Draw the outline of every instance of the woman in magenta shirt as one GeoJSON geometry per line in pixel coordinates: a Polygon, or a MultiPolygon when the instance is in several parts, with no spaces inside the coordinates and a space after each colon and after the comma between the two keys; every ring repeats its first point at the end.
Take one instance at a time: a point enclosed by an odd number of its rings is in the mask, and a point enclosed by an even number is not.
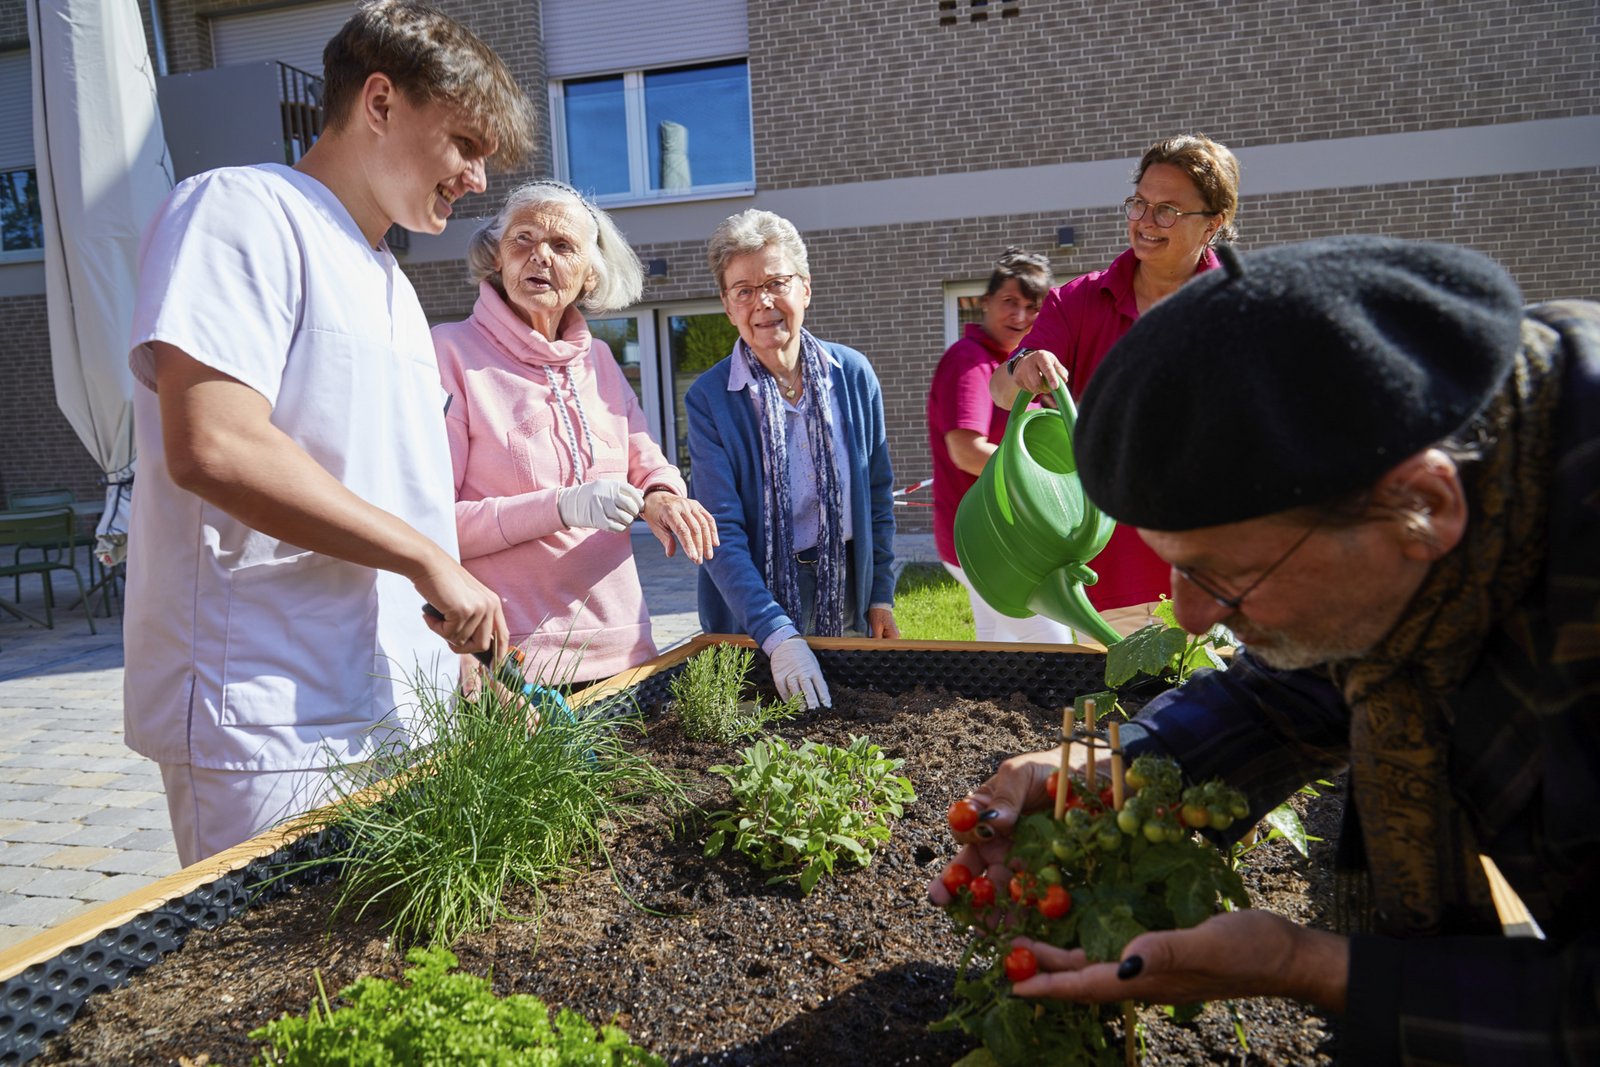
{"type": "MultiPolygon", "coordinates": [[[[1020,386],[1032,392],[1054,388],[1063,373],[1074,400],[1081,396],[1097,366],[1142,313],[1199,273],[1218,265],[1211,243],[1233,238],[1238,196],[1238,163],[1229,149],[1201,135],[1179,135],[1157,142],[1143,155],[1134,174],[1135,190],[1124,202],[1130,248],[1104,270],[1080,276],[1049,294],[1024,345],[1033,351],[1015,362],[1009,374],[1003,366],[990,382],[994,402],[1009,411],[1020,386]]],[[[1131,528],[1118,526],[1105,550],[1090,563],[1100,580],[1086,590],[1092,604],[1103,614],[1122,608],[1107,621],[1124,630],[1144,625],[1147,607],[1170,593],[1170,570],[1131,528]]],[[[1170,428],[1129,426],[1127,432],[1164,433],[1170,428]]]]}
{"type": "Polygon", "coordinates": [[[511,639],[528,654],[528,678],[567,684],[604,678],[655,655],[650,622],[633,559],[629,524],[641,516],[670,556],[678,543],[699,564],[718,542],[714,521],[701,505],[687,498],[683,478],[650,436],[638,400],[606,344],[591,337],[583,312],[625,307],[637,300],[643,285],[638,259],[607,216],[563,183],[536,180],[513,191],[499,214],[473,236],[467,257],[480,289],[470,318],[433,328],[433,337],[444,389],[452,396],[445,415],[455,474],[457,524],[463,565],[484,584],[502,595],[511,639]]]}
{"type": "Polygon", "coordinates": [[[1038,615],[1017,619],[1002,614],[983,601],[968,580],[955,553],[954,520],[959,504],[1004,436],[1009,412],[993,403],[989,389],[990,378],[1018,348],[1039,315],[1041,304],[1054,282],[1047,258],[1010,247],[997,261],[980,304],[983,316],[981,323],[967,324],[963,336],[943,354],[933,377],[926,404],[929,446],[933,461],[933,524],[936,549],[947,570],[968,589],[977,640],[1070,643],[1075,640],[1071,627],[1038,615]]]}

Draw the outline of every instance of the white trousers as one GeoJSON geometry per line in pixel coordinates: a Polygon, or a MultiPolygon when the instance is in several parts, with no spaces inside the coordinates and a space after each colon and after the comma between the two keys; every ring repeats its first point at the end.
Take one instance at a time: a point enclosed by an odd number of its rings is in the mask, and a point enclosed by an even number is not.
{"type": "Polygon", "coordinates": [[[160,764],[173,832],[181,865],[185,867],[234,846],[290,818],[337,799],[341,792],[335,784],[343,782],[346,793],[361,784],[371,763],[290,771],[225,771],[184,764],[160,764]]]}
{"type": "Polygon", "coordinates": [[[1015,618],[1002,614],[987,604],[975,590],[961,568],[944,561],[945,569],[967,589],[975,624],[975,637],[976,641],[1069,644],[1078,643],[1072,627],[1039,615],[1015,618]]]}

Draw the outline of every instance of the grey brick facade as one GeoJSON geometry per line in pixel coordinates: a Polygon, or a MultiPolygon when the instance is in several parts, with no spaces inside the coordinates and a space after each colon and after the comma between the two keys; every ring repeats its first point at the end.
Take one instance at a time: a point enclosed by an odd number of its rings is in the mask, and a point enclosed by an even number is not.
{"type": "MultiPolygon", "coordinates": [[[[711,204],[719,218],[776,191],[849,186],[982,172],[1004,178],[1025,168],[1130,159],[1160,135],[1199,129],[1242,151],[1375,135],[1474,130],[1600,115],[1600,9],[1590,0],[1326,3],[1159,3],[1134,7],[1077,0],[1009,0],[989,7],[1017,14],[973,23],[963,2],[949,26],[937,0],[894,0],[879,5],[815,0],[751,6],[748,41],[758,194],[711,204]]],[[[983,278],[993,257],[1009,243],[1049,253],[1060,280],[1103,267],[1126,247],[1125,229],[1110,195],[1097,207],[1018,211],[1001,192],[932,221],[806,228],[814,278],[809,328],[867,353],[883,381],[897,481],[905,484],[927,475],[924,393],[944,343],[944,286],[983,278]],[[1075,244],[1057,249],[1056,232],[1072,226],[1075,244]]],[[[1540,167],[1508,151],[1502,160],[1437,177],[1338,185],[1311,176],[1254,190],[1247,159],[1238,221],[1244,248],[1345,232],[1372,232],[1469,244],[1502,260],[1532,299],[1600,295],[1583,209],[1600,198],[1600,166],[1540,167]]],[[[49,379],[42,297],[0,298],[1,414],[29,413],[28,429],[0,439],[0,486],[17,489],[54,481],[80,459],[69,431],[37,426],[49,379]]],[[[539,4],[441,0],[499,51],[529,90],[542,116],[540,158],[525,173],[551,173],[539,4]]],[[[640,242],[640,257],[667,261],[667,274],[649,279],[643,303],[652,309],[715,296],[703,257],[703,235],[683,232],[677,240],[640,242]]],[[[260,6],[259,0],[161,0],[174,72],[210,66],[210,16],[260,6]]],[[[413,258],[405,267],[435,322],[463,317],[475,298],[462,261],[413,258]]],[[[462,219],[491,211],[517,174],[496,179],[489,194],[462,203],[462,219]]],[[[0,0],[0,41],[21,12],[18,0],[0,0]]],[[[904,529],[926,531],[924,509],[899,509],[904,529]]]]}

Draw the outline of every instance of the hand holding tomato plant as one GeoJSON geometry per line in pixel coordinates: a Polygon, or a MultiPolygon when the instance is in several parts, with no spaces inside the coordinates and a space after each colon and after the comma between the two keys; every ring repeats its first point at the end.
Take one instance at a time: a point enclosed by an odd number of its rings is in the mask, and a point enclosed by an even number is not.
{"type": "Polygon", "coordinates": [[[1056,1000],[1035,1004],[1012,995],[1009,984],[1031,978],[1039,962],[1030,944],[1056,951],[1080,950],[1087,962],[1116,961],[1129,941],[1148,931],[1196,927],[1226,904],[1248,905],[1242,882],[1223,855],[1182,823],[1184,806],[1230,818],[1245,800],[1220,782],[1184,788],[1176,764],[1149,755],[1136,760],[1127,781],[1140,787],[1118,813],[1080,779],[1068,778],[1065,815],[1059,821],[1044,813],[1029,814],[1015,826],[1005,866],[1012,872],[1002,892],[974,892],[979,883],[993,883],[993,868],[975,871],[958,860],[941,878],[953,922],[971,935],[955,990],[956,1007],[938,1027],[958,1028],[981,1039],[993,1064],[1116,1064],[1122,1055],[1108,1044],[1099,1007],[1056,1000]]]}

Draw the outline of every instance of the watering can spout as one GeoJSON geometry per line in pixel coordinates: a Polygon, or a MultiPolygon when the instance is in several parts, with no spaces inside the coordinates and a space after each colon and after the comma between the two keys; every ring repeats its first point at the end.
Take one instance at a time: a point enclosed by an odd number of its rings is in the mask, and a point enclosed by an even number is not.
{"type": "Polygon", "coordinates": [[[1120,641],[1122,636],[1103,619],[1089,601],[1083,583],[1077,572],[1087,571],[1092,583],[1095,575],[1082,565],[1067,565],[1049,574],[1032,592],[1028,600],[1028,607],[1034,613],[1061,622],[1087,634],[1108,647],[1120,641]]]}

